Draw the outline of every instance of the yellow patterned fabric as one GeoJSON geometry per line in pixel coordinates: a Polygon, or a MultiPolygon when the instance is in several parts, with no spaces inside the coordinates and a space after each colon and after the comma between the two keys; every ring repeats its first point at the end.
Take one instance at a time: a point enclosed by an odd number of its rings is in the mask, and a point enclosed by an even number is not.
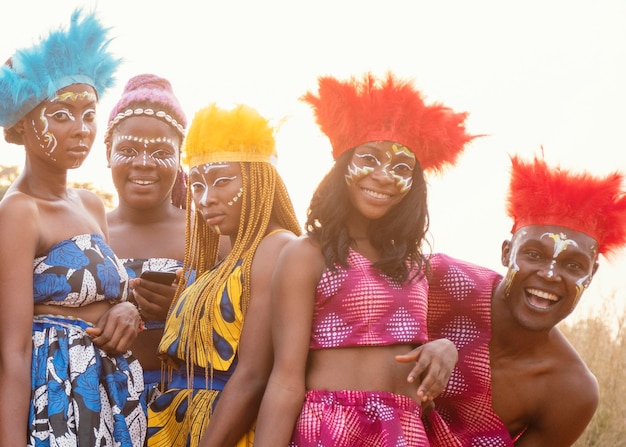
{"type": "MultiPolygon", "coordinates": [[[[168,315],[159,351],[169,365],[175,368],[168,390],[154,400],[148,408],[148,447],[159,447],[196,447],[209,421],[215,405],[223,387],[235,368],[238,348],[243,322],[243,314],[241,309],[242,287],[241,261],[239,260],[218,295],[205,303],[198,299],[197,284],[202,283],[202,277],[195,280],[181,295],[168,315]],[[193,341],[189,336],[190,328],[195,326],[196,337],[193,341]],[[187,364],[186,358],[192,359],[193,365],[187,364]]],[[[238,442],[237,447],[252,446],[255,431],[251,430],[238,442]]]]}
{"type": "Polygon", "coordinates": [[[241,308],[242,288],[241,261],[239,261],[216,298],[202,302],[197,299],[199,295],[196,290],[196,285],[202,283],[201,278],[195,280],[181,295],[168,316],[159,349],[161,355],[166,354],[166,362],[176,368],[185,365],[185,359],[192,359],[193,366],[208,369],[212,366],[215,371],[227,371],[231,366],[236,354],[239,343],[243,321],[243,314],[241,308]],[[195,325],[196,329],[196,336],[194,340],[189,338],[190,328],[195,325]],[[215,349],[209,349],[213,344],[215,349]]]}
{"type": "MultiPolygon", "coordinates": [[[[197,447],[199,442],[210,419],[210,414],[213,409],[220,391],[216,390],[206,390],[172,389],[161,395],[148,409],[148,438],[147,443],[148,447],[197,447]],[[161,409],[157,405],[160,400],[169,402],[167,406],[161,409]],[[184,419],[179,418],[184,413],[184,419]]],[[[254,440],[254,430],[252,429],[238,441],[235,447],[252,447],[254,440]]]]}

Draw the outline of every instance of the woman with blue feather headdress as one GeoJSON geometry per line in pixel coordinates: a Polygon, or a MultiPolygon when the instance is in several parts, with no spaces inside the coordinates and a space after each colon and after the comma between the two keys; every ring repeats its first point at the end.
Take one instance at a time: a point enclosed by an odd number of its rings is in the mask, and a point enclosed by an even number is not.
{"type": "Polygon", "coordinates": [[[6,141],[23,146],[25,153],[24,169],[0,202],[0,373],[0,445],[57,446],[144,446],[147,415],[141,403],[143,384],[141,366],[128,350],[140,327],[139,313],[128,301],[128,277],[124,266],[108,246],[105,210],[101,199],[91,192],[67,187],[68,170],[80,167],[90,151],[96,135],[96,110],[98,99],[114,82],[114,74],[120,62],[108,49],[110,37],[94,13],[73,12],[69,27],[56,29],[32,47],[19,50],[0,68],[0,122],[6,141]]]}

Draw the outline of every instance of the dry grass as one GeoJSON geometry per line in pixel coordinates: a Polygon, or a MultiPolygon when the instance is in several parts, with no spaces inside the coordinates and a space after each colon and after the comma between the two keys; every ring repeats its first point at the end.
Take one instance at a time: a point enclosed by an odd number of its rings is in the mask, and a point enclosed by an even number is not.
{"type": "Polygon", "coordinates": [[[626,311],[616,315],[613,310],[607,307],[596,315],[573,323],[566,322],[559,326],[578,351],[597,378],[600,386],[600,401],[598,409],[587,429],[573,447],[626,447],[626,330],[623,326],[626,322],[626,311]]]}

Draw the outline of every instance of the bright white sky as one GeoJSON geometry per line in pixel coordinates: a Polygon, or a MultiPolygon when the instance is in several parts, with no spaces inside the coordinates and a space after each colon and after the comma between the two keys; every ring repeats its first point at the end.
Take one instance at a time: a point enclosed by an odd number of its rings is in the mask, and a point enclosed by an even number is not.
{"type": "MultiPolygon", "coordinates": [[[[390,69],[401,77],[412,78],[430,101],[441,101],[458,111],[469,111],[468,128],[472,133],[489,135],[471,144],[457,166],[430,180],[431,233],[435,249],[503,271],[499,263],[501,241],[508,236],[511,224],[503,209],[508,177],[508,154],[518,153],[531,158],[543,145],[546,160],[574,169],[585,168],[602,175],[617,169],[626,170],[626,85],[626,2],[622,0],[530,0],[519,2],[500,0],[387,0],[320,0],[310,1],[272,0],[254,1],[140,0],[62,1],[12,1],[4,8],[0,39],[0,61],[6,60],[16,47],[27,46],[52,27],[67,23],[76,4],[95,8],[116,37],[111,48],[126,60],[118,74],[118,85],[101,99],[99,110],[100,135],[87,162],[71,174],[72,180],[89,181],[114,192],[106,165],[102,137],[108,114],[128,77],[147,71],[169,78],[190,119],[195,111],[214,100],[225,107],[240,102],[250,104],[267,117],[286,120],[278,134],[279,170],[286,182],[302,221],[311,193],[331,163],[330,146],[315,124],[310,109],[297,100],[307,89],[315,89],[318,75],[329,74],[343,78],[369,70],[378,76],[390,69]]],[[[626,302],[626,256],[619,256],[610,264],[605,260],[575,315],[582,317],[604,303],[626,302]]],[[[0,141],[0,165],[22,165],[22,148],[0,141]]]]}

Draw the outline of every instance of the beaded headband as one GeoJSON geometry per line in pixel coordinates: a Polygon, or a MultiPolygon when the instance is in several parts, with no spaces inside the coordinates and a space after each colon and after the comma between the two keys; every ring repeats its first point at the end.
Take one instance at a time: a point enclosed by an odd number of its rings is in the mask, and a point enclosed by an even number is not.
{"type": "Polygon", "coordinates": [[[133,77],[128,81],[120,98],[109,113],[109,122],[105,134],[105,144],[109,147],[112,130],[123,120],[132,116],[148,116],[158,118],[175,128],[183,140],[187,123],[187,119],[178,99],[174,94],[171,84],[168,80],[154,74],[145,73],[133,77]]]}
{"type": "Polygon", "coordinates": [[[128,109],[123,112],[118,113],[110,123],[107,129],[107,133],[105,140],[109,140],[111,129],[113,128],[122,120],[131,116],[149,116],[161,119],[170,125],[176,128],[183,138],[186,130],[183,125],[166,112],[161,110],[155,111],[152,109],[147,108],[147,109],[138,108],[136,109],[128,109]]]}
{"type": "Polygon", "coordinates": [[[13,55],[0,69],[0,126],[9,129],[39,104],[52,96],[61,89],[70,85],[83,83],[92,86],[100,96],[115,83],[114,74],[120,63],[108,50],[109,43],[108,32],[97,19],[93,12],[83,16],[80,8],[72,13],[69,27],[51,32],[48,36],[32,47],[18,50],[13,55]]]}

